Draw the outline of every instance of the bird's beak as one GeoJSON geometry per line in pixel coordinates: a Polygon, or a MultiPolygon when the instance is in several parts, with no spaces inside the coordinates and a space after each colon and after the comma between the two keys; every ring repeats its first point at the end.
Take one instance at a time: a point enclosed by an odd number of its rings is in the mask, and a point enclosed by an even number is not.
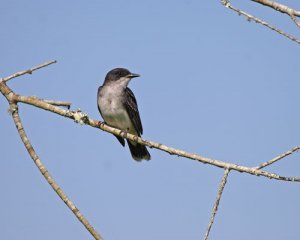
{"type": "Polygon", "coordinates": [[[128,75],[128,77],[133,78],[140,77],[140,75],[139,74],[131,73],[128,75]]]}

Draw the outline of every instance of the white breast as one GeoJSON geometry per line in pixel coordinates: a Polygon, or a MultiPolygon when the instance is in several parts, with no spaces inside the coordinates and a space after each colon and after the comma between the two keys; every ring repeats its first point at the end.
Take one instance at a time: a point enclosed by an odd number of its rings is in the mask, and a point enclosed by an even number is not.
{"type": "Polygon", "coordinates": [[[118,88],[118,86],[111,85],[109,86],[103,86],[100,93],[100,97],[98,99],[98,105],[101,111],[103,117],[106,123],[112,126],[131,133],[136,134],[131,121],[122,103],[121,95],[123,92],[123,87],[122,89],[118,88]]]}

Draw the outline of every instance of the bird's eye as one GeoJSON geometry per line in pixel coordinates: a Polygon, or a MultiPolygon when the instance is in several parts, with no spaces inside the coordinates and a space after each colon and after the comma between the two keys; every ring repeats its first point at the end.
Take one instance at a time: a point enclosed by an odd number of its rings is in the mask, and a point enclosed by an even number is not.
{"type": "Polygon", "coordinates": [[[117,74],[119,78],[126,76],[127,75],[123,73],[125,72],[119,71],[117,74]]]}

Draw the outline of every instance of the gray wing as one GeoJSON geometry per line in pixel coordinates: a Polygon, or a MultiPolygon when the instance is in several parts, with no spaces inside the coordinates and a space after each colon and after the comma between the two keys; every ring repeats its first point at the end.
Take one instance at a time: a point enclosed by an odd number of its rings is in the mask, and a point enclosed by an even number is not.
{"type": "Polygon", "coordinates": [[[133,93],[129,88],[127,88],[125,89],[126,97],[126,101],[124,101],[124,105],[135,129],[137,131],[138,135],[143,134],[143,130],[141,121],[138,109],[137,102],[133,93]]]}
{"type": "MultiPolygon", "coordinates": [[[[100,98],[100,92],[102,88],[102,87],[101,85],[98,89],[97,98],[97,105],[99,112],[101,115],[104,121],[105,121],[101,112],[101,110],[98,103],[98,99],[100,98]]],[[[118,140],[121,144],[121,145],[125,146],[125,141],[122,137],[115,135],[114,135],[118,140]]]]}

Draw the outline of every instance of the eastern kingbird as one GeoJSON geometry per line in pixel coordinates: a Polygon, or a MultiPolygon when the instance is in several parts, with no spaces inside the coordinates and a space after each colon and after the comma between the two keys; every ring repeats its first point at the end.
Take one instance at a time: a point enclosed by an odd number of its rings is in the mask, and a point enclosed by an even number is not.
{"type": "MultiPolygon", "coordinates": [[[[143,130],[141,121],[136,100],[134,95],[132,91],[127,87],[131,79],[140,76],[139,74],[132,74],[129,70],[122,68],[115,68],[107,73],[103,85],[98,88],[97,103],[99,111],[106,124],[132,134],[136,135],[140,137],[143,132],[143,130]]],[[[127,140],[128,145],[132,156],[134,160],[140,161],[143,159],[150,160],[151,157],[145,146],[137,143],[133,141],[127,140]]],[[[115,135],[116,137],[123,146],[125,146],[125,142],[124,138],[115,135]]]]}

